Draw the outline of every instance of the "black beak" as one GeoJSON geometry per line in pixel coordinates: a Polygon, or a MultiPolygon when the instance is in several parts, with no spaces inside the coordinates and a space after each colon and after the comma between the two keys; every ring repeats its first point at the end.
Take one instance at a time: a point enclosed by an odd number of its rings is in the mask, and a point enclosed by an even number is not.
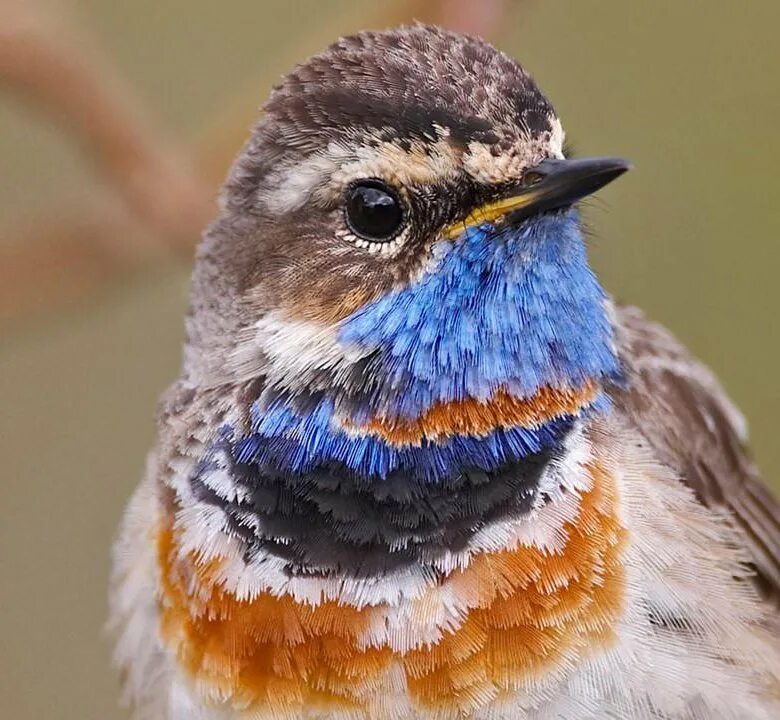
{"type": "Polygon", "coordinates": [[[518,203],[518,207],[508,209],[507,220],[511,222],[545,211],[566,207],[592,194],[611,182],[631,168],[631,164],[624,159],[612,157],[601,158],[547,159],[525,172],[518,192],[506,199],[510,201],[516,196],[518,203]]]}
{"type": "Polygon", "coordinates": [[[520,183],[509,190],[504,197],[473,209],[465,219],[444,229],[443,236],[451,238],[456,237],[468,227],[495,222],[499,220],[515,223],[541,212],[567,207],[598,190],[631,168],[630,163],[620,158],[604,157],[606,158],[547,159],[526,171],[520,183]]]}

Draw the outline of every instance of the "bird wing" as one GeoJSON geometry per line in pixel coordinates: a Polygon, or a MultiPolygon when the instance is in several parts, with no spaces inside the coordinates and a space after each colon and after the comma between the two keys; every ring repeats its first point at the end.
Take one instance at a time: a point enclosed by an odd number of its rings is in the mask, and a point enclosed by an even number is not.
{"type": "Polygon", "coordinates": [[[626,376],[625,384],[610,390],[614,401],[652,446],[662,461],[677,472],[704,505],[714,509],[728,509],[744,532],[748,551],[755,567],[760,588],[770,597],[780,600],[780,506],[763,483],[746,448],[747,430],[744,418],[726,395],[714,375],[700,363],[663,327],[646,319],[636,307],[616,308],[616,327],[618,347],[626,376]]]}

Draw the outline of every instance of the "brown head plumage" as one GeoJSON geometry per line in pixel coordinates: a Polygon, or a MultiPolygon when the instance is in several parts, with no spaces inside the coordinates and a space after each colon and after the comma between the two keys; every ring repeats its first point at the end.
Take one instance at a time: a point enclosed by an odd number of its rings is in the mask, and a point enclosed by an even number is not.
{"type": "Polygon", "coordinates": [[[235,163],[223,190],[222,215],[209,232],[201,252],[195,282],[196,334],[224,336],[271,308],[280,308],[295,316],[333,322],[400,282],[408,280],[428,259],[431,246],[446,226],[463,218],[476,207],[503,194],[521,180],[525,169],[546,158],[562,156],[563,131],[553,109],[529,76],[515,61],[481,40],[432,27],[417,25],[386,32],[368,32],[341,40],[297,68],[271,93],[262,117],[235,163]],[[344,217],[345,188],[360,178],[380,178],[402,195],[406,225],[391,247],[367,246],[352,232],[344,217]]]}

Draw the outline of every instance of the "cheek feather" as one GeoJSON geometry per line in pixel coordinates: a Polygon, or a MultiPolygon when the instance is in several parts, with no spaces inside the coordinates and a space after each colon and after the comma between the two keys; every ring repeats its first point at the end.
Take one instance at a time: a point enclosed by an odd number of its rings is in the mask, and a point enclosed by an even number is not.
{"type": "Polygon", "coordinates": [[[298,319],[328,325],[340,322],[361,307],[375,299],[376,291],[370,288],[360,285],[344,288],[343,293],[333,294],[329,285],[323,285],[327,290],[320,293],[318,289],[323,281],[321,280],[313,283],[297,300],[294,307],[290,308],[292,316],[298,319]]]}
{"type": "Polygon", "coordinates": [[[624,578],[620,556],[627,536],[618,518],[614,479],[601,465],[593,461],[587,468],[593,487],[582,494],[576,517],[562,525],[566,543],[559,551],[543,551],[533,546],[476,555],[467,566],[437,580],[419,597],[396,609],[384,605],[360,608],[329,601],[316,606],[299,603],[285,595],[262,594],[252,600],[241,601],[218,584],[220,558],[206,562],[179,552],[176,532],[163,527],[157,540],[162,581],[161,628],[166,643],[178,655],[194,684],[212,700],[229,697],[234,707],[255,711],[270,709],[282,714],[310,708],[363,712],[378,718],[390,715],[373,704],[380,693],[427,717],[442,711],[470,711],[533,682],[577,658],[609,645],[623,604],[624,578]],[[391,637],[377,641],[376,630],[391,611],[405,613],[409,633],[435,616],[440,630],[438,641],[413,649],[400,649],[391,637]]]}

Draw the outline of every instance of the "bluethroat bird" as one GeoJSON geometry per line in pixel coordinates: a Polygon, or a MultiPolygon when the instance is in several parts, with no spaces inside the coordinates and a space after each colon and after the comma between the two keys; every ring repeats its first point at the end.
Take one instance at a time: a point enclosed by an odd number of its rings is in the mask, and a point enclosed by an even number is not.
{"type": "Polygon", "coordinates": [[[207,230],[197,256],[181,378],[164,394],[159,415],[159,442],[120,529],[112,588],[112,623],[125,692],[137,720],[329,719],[372,720],[503,718],[551,719],[780,719],[780,520],[778,510],[745,451],[745,422],[715,380],[667,331],[607,296],[589,267],[576,204],[629,169],[621,158],[566,158],[562,125],[551,105],[519,64],[481,40],[422,25],[344,38],[293,71],[274,91],[223,187],[219,217],[207,230]]]}

